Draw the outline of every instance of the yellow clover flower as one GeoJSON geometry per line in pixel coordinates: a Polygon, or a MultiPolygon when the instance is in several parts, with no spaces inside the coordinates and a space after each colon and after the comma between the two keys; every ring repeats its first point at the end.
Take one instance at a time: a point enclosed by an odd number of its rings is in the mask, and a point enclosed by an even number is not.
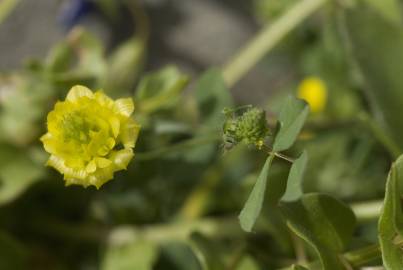
{"type": "Polygon", "coordinates": [[[47,133],[41,137],[45,150],[51,154],[46,164],[54,168],[64,175],[66,185],[76,184],[86,186],[93,185],[99,189],[106,182],[112,179],[114,172],[125,169],[134,155],[133,151],[138,135],[140,127],[130,116],[134,110],[134,105],[131,98],[113,100],[100,91],[94,93],[89,89],[83,86],[73,86],[68,94],[65,101],[57,102],[53,110],[47,115],[47,133]]]}
{"type": "Polygon", "coordinates": [[[320,79],[316,77],[308,77],[301,82],[298,87],[298,97],[305,100],[309,104],[311,112],[315,114],[318,113],[323,112],[326,106],[327,100],[327,89],[325,83],[320,79]]]}

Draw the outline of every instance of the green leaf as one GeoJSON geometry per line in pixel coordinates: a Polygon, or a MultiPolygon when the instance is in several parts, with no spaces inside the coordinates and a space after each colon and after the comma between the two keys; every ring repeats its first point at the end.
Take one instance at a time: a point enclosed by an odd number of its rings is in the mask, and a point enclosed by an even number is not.
{"type": "Polygon", "coordinates": [[[23,151],[8,145],[1,145],[0,150],[0,205],[9,202],[17,197],[26,189],[31,185],[41,179],[45,173],[45,169],[44,165],[34,163],[28,155],[26,150],[23,151]]]}
{"type": "Polygon", "coordinates": [[[147,75],[141,80],[135,94],[135,101],[138,102],[139,110],[144,113],[151,113],[157,110],[170,108],[176,105],[179,99],[181,93],[188,82],[188,76],[182,74],[175,66],[167,66],[161,70],[147,75]]]}
{"type": "Polygon", "coordinates": [[[283,105],[278,117],[279,126],[279,130],[276,135],[273,146],[273,151],[277,152],[286,150],[291,147],[294,143],[299,133],[302,128],[309,113],[309,108],[306,102],[300,99],[298,99],[290,95],[286,100],[284,105],[283,105]]]}
{"type": "Polygon", "coordinates": [[[46,68],[51,72],[63,72],[68,71],[71,66],[73,63],[74,58],[75,54],[74,50],[67,40],[64,40],[54,46],[51,50],[47,56],[46,61],[46,68]]]}
{"type": "Polygon", "coordinates": [[[233,107],[233,101],[229,91],[226,86],[224,81],[220,70],[214,68],[208,70],[200,77],[196,83],[195,92],[195,96],[199,111],[201,121],[203,124],[203,126],[207,126],[212,129],[216,129],[220,128],[224,118],[222,111],[224,107],[233,107]]]}
{"type": "Polygon", "coordinates": [[[29,144],[36,140],[41,130],[41,125],[37,124],[43,120],[48,109],[49,103],[54,95],[52,86],[45,81],[33,74],[27,74],[24,76],[14,76],[9,78],[5,77],[3,82],[0,78],[0,87],[4,86],[8,91],[4,98],[0,100],[1,111],[0,118],[0,130],[2,131],[2,135],[7,141],[20,146],[29,144]]]}
{"type": "Polygon", "coordinates": [[[102,79],[102,77],[106,74],[107,66],[105,58],[105,49],[102,42],[99,38],[83,28],[75,28],[69,36],[71,42],[71,46],[80,53],[77,54],[78,60],[78,64],[76,70],[73,70],[73,72],[90,74],[98,79],[102,79]]]}
{"type": "Polygon", "coordinates": [[[272,162],[274,158],[274,155],[269,155],[264,165],[249,197],[244,206],[239,216],[240,224],[244,231],[251,232],[254,225],[261,211],[264,200],[266,189],[266,185],[268,178],[269,170],[272,162]]]}
{"type": "Polygon", "coordinates": [[[400,24],[402,21],[401,15],[400,10],[401,12],[401,6],[398,0],[381,0],[383,1],[375,0],[364,0],[368,3],[367,4],[372,6],[374,10],[375,10],[380,13],[383,17],[393,23],[400,24]]]}
{"type": "Polygon", "coordinates": [[[108,59],[107,71],[104,78],[102,85],[106,93],[107,93],[114,97],[118,97],[128,93],[133,87],[137,78],[138,74],[142,67],[144,58],[145,48],[146,45],[144,41],[135,37],[130,39],[118,47],[108,59]]]}
{"type": "Polygon", "coordinates": [[[365,83],[363,87],[367,94],[371,103],[372,108],[375,112],[376,120],[385,131],[396,142],[401,153],[403,146],[403,140],[401,140],[403,132],[403,121],[401,121],[401,109],[403,105],[403,78],[401,75],[403,72],[403,67],[401,63],[403,62],[403,28],[399,25],[393,24],[380,15],[378,12],[367,5],[361,4],[357,4],[355,8],[347,9],[344,17],[346,29],[349,40],[348,46],[351,50],[365,83]]]}
{"type": "Polygon", "coordinates": [[[307,164],[308,158],[307,152],[305,150],[298,159],[296,159],[292,165],[290,172],[288,177],[286,190],[284,194],[281,199],[283,201],[293,201],[299,199],[303,194],[302,185],[302,181],[305,169],[307,164]]]}
{"type": "MultiPolygon", "coordinates": [[[[203,137],[211,136],[211,133],[217,134],[221,130],[221,126],[224,121],[224,116],[222,113],[223,107],[232,107],[233,103],[231,95],[224,82],[220,70],[214,68],[206,71],[201,76],[196,82],[194,94],[197,108],[199,124],[195,131],[195,138],[203,139],[203,137]]],[[[212,142],[208,144],[201,145],[187,151],[185,159],[190,162],[204,163],[213,157],[217,150],[217,142],[212,142]]]]}
{"type": "Polygon", "coordinates": [[[168,243],[161,245],[161,250],[160,257],[153,270],[163,270],[167,269],[184,270],[201,270],[201,267],[197,259],[189,246],[184,243],[176,242],[171,242],[173,243],[168,243]]]}
{"type": "Polygon", "coordinates": [[[244,255],[241,259],[236,268],[236,270],[257,270],[261,269],[258,264],[253,258],[253,257],[248,255],[244,255]]]}
{"type": "Polygon", "coordinates": [[[308,269],[302,266],[298,265],[292,265],[291,268],[291,270],[308,270],[308,269]]]}
{"type": "Polygon", "coordinates": [[[27,250],[18,242],[12,237],[5,232],[0,231],[0,269],[6,269],[21,270],[28,269],[27,261],[28,257],[27,250]]]}
{"type": "Polygon", "coordinates": [[[192,233],[190,237],[191,246],[202,267],[203,270],[221,270],[226,268],[220,256],[220,252],[216,244],[211,241],[200,233],[192,233]]]}
{"type": "Polygon", "coordinates": [[[158,248],[154,243],[140,240],[122,244],[110,244],[107,250],[101,266],[101,270],[130,270],[134,269],[139,270],[152,270],[155,261],[158,254],[158,248]]]}
{"type": "Polygon", "coordinates": [[[356,222],[355,216],[350,208],[341,202],[327,195],[311,193],[303,195],[299,201],[295,202],[282,203],[280,207],[286,219],[290,229],[312,246],[316,251],[321,261],[324,270],[340,270],[345,269],[342,263],[339,259],[339,256],[348,244],[353,234],[356,222]]]}
{"type": "Polygon", "coordinates": [[[116,21],[118,18],[119,20],[120,10],[120,2],[118,2],[114,0],[98,0],[94,2],[97,6],[107,17],[113,21],[116,21]]]}
{"type": "Polygon", "coordinates": [[[397,161],[393,164],[388,177],[386,185],[386,190],[384,204],[378,225],[379,235],[378,235],[381,246],[383,261],[385,268],[393,270],[403,269],[403,253],[402,249],[397,243],[403,244],[403,215],[401,202],[403,183],[403,156],[400,156],[397,161]]]}
{"type": "Polygon", "coordinates": [[[78,27],[73,29],[64,42],[59,44],[53,49],[48,57],[47,62],[48,71],[52,72],[49,77],[57,85],[63,88],[67,86],[80,83],[85,84],[88,86],[99,87],[100,82],[104,80],[107,70],[107,65],[105,57],[105,49],[100,39],[83,28],[78,27]]]}

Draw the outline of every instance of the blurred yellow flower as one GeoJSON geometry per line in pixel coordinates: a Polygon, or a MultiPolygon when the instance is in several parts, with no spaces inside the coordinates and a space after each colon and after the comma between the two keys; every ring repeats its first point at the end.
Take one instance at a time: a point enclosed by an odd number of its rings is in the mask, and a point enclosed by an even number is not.
{"type": "Polygon", "coordinates": [[[307,77],[299,84],[298,89],[298,94],[297,92],[298,97],[305,100],[309,105],[312,113],[318,113],[323,112],[326,106],[327,100],[327,89],[325,83],[320,79],[316,77],[307,77]]]}
{"type": "Polygon", "coordinates": [[[89,89],[83,86],[73,86],[68,94],[65,101],[57,102],[53,110],[47,115],[47,133],[41,137],[45,150],[51,154],[47,164],[57,170],[64,175],[66,185],[76,184],[86,186],[93,185],[99,189],[106,182],[112,179],[114,172],[125,169],[134,155],[133,151],[138,135],[140,127],[130,116],[134,110],[134,105],[131,98],[113,100],[100,91],[94,93],[89,89]]]}

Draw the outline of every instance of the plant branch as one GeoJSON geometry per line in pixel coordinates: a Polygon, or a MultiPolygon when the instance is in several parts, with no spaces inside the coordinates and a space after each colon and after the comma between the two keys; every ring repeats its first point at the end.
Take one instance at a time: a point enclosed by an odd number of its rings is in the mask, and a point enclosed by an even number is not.
{"type": "Polygon", "coordinates": [[[223,77],[228,87],[233,86],[237,82],[254,66],[272,49],[292,30],[308,17],[322,6],[328,0],[302,0],[297,3],[282,16],[274,22],[266,26],[258,33],[256,37],[252,40],[231,60],[227,63],[223,69],[223,77]]]}
{"type": "Polygon", "coordinates": [[[376,123],[374,121],[368,114],[363,112],[363,113],[359,114],[358,116],[358,120],[363,124],[371,131],[374,136],[388,151],[395,160],[402,152],[400,148],[392,138],[376,123]]]}
{"type": "Polygon", "coordinates": [[[220,136],[214,134],[209,136],[201,137],[197,137],[178,143],[171,145],[166,146],[153,150],[145,152],[136,153],[136,159],[145,160],[149,160],[161,157],[162,156],[171,153],[176,152],[194,147],[201,145],[213,143],[218,142],[220,138],[220,136]]]}
{"type": "Polygon", "coordinates": [[[3,22],[14,9],[20,1],[21,0],[4,0],[0,2],[0,24],[3,22]]]}
{"type": "Polygon", "coordinates": [[[264,148],[267,153],[267,154],[276,156],[277,157],[287,161],[291,163],[294,163],[295,160],[292,158],[279,152],[274,152],[270,147],[265,144],[264,145],[263,143],[262,148],[264,148]]]}
{"type": "Polygon", "coordinates": [[[109,241],[115,244],[119,244],[131,242],[139,239],[156,243],[164,243],[172,241],[186,241],[192,232],[197,231],[205,235],[213,237],[232,237],[235,235],[241,235],[242,231],[239,225],[238,219],[234,217],[229,217],[227,218],[215,218],[217,219],[208,218],[197,220],[176,222],[171,224],[152,225],[143,227],[127,226],[122,226],[112,232],[109,237],[109,241]]]}
{"type": "Polygon", "coordinates": [[[371,201],[356,203],[351,204],[350,206],[355,214],[358,220],[358,221],[363,222],[371,220],[375,220],[379,218],[383,204],[383,200],[374,200],[376,201],[371,201]]]}
{"type": "MultiPolygon", "coordinates": [[[[373,260],[381,258],[382,254],[381,253],[380,247],[378,244],[374,244],[354,251],[347,252],[341,255],[341,260],[345,261],[350,266],[354,268],[360,267],[365,265],[373,260]]],[[[312,270],[317,270],[322,269],[321,265],[318,260],[313,262],[309,263],[305,266],[312,270]]],[[[292,270],[291,266],[290,267],[282,268],[279,270],[292,270]]]]}

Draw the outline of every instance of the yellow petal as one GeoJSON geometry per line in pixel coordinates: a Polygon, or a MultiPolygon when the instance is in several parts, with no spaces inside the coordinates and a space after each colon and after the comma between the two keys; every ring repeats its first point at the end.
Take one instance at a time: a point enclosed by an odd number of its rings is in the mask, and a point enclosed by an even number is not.
{"type": "Polygon", "coordinates": [[[115,146],[116,142],[113,138],[109,137],[111,138],[108,138],[106,142],[106,147],[107,145],[108,149],[111,149],[115,146]]]}
{"type": "Polygon", "coordinates": [[[126,147],[134,148],[135,144],[137,140],[140,129],[140,125],[136,123],[133,119],[129,118],[127,122],[123,125],[121,131],[120,138],[125,148],[126,147]]]}
{"type": "Polygon", "coordinates": [[[101,91],[97,91],[94,95],[97,102],[101,105],[111,109],[114,105],[114,101],[106,95],[101,91]]]}
{"type": "Polygon", "coordinates": [[[53,111],[48,114],[47,121],[48,132],[40,138],[47,152],[51,154],[47,164],[63,174],[66,185],[78,184],[85,186],[93,185],[98,188],[111,179],[116,171],[126,168],[134,155],[130,147],[134,147],[140,127],[130,116],[134,110],[133,100],[129,98],[114,101],[100,91],[93,94],[91,90],[83,86],[78,85],[71,88],[65,101],[56,103],[53,111]],[[123,144],[124,149],[119,151],[113,150],[116,144],[123,144]]]}
{"type": "Polygon", "coordinates": [[[110,158],[113,162],[117,168],[122,169],[126,169],[131,159],[133,158],[134,154],[131,148],[128,148],[117,151],[115,151],[111,154],[110,158]]]}
{"type": "Polygon", "coordinates": [[[108,119],[111,126],[112,131],[115,138],[119,135],[120,127],[120,120],[116,117],[111,117],[108,119]]]}
{"type": "Polygon", "coordinates": [[[75,101],[80,98],[84,96],[91,98],[93,98],[93,94],[91,90],[84,86],[78,85],[76,85],[71,88],[67,95],[66,100],[71,101],[75,101]]]}
{"type": "Polygon", "coordinates": [[[94,159],[92,160],[87,164],[86,169],[85,169],[87,173],[92,173],[96,171],[97,167],[96,165],[97,165],[94,159]]]}
{"type": "Polygon", "coordinates": [[[50,153],[54,153],[56,150],[55,144],[52,139],[53,138],[51,133],[47,133],[41,137],[40,140],[41,141],[42,141],[44,147],[46,152],[50,153]]]}
{"type": "Polygon", "coordinates": [[[111,165],[110,167],[109,167],[102,169],[98,169],[95,173],[91,174],[88,178],[88,180],[90,184],[95,186],[98,189],[105,183],[112,179],[113,177],[113,170],[111,165]]]}
{"type": "Polygon", "coordinates": [[[111,165],[112,163],[112,161],[108,159],[104,158],[96,158],[96,161],[97,167],[101,168],[105,168],[111,165]]]}
{"type": "Polygon", "coordinates": [[[60,173],[64,174],[65,178],[71,178],[84,179],[88,176],[85,170],[75,169],[70,168],[65,165],[64,160],[54,155],[51,155],[47,163],[47,165],[54,168],[60,172],[60,173]]]}
{"type": "Polygon", "coordinates": [[[85,188],[89,186],[90,184],[86,179],[82,180],[82,179],[69,178],[65,178],[65,186],[76,185],[81,185],[85,187],[85,188]]]}
{"type": "Polygon", "coordinates": [[[123,98],[115,101],[115,107],[118,113],[120,113],[120,114],[128,117],[133,113],[134,109],[134,104],[132,99],[130,98],[123,98]]]}
{"type": "Polygon", "coordinates": [[[104,156],[108,154],[110,150],[107,146],[103,146],[99,148],[97,152],[98,155],[100,156],[104,156]]]}

